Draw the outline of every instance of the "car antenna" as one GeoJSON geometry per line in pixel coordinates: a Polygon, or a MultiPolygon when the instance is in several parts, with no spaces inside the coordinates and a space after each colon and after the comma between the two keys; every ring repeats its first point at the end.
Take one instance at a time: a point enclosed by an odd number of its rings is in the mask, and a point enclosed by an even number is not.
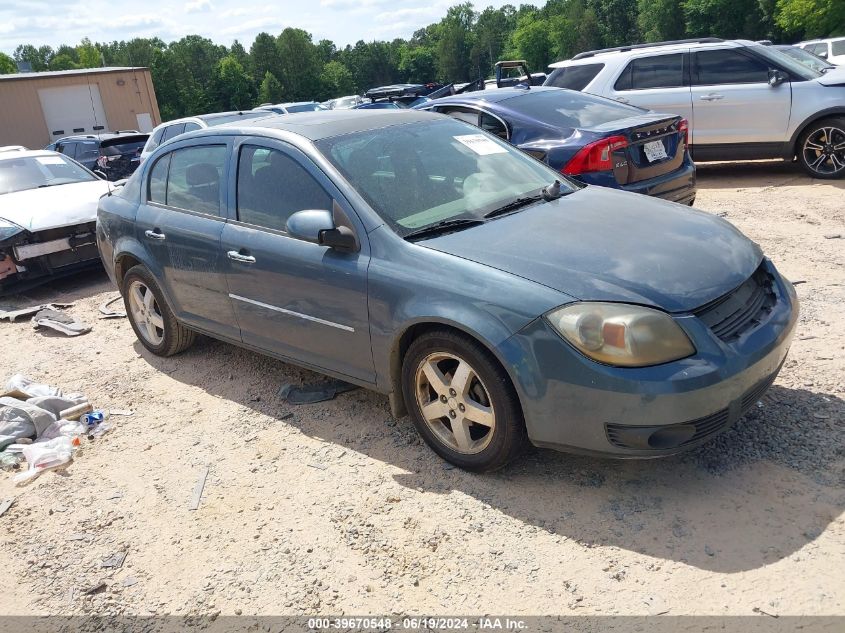
{"type": "Polygon", "coordinates": [[[559,180],[555,180],[554,183],[546,187],[542,190],[541,194],[543,198],[547,202],[561,197],[561,184],[559,180]]]}

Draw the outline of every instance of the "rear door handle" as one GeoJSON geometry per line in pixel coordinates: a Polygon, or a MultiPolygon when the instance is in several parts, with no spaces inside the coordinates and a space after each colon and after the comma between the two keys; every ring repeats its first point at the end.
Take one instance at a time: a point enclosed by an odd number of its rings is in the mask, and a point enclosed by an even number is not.
{"type": "Polygon", "coordinates": [[[711,101],[720,100],[724,98],[724,95],[712,93],[711,94],[705,95],[700,96],[700,99],[706,101],[711,101]]]}
{"type": "Polygon", "coordinates": [[[227,252],[227,257],[233,260],[244,263],[248,263],[250,264],[255,263],[256,260],[254,256],[246,255],[234,250],[227,252]]]}
{"type": "Polygon", "coordinates": [[[145,230],[145,234],[148,238],[161,241],[161,240],[165,240],[166,235],[160,232],[158,233],[159,229],[152,230],[145,230]]]}

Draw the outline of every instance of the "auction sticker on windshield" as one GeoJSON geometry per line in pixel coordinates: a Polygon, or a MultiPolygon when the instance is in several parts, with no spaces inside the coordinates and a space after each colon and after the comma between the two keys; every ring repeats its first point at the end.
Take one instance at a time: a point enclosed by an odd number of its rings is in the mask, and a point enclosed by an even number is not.
{"type": "Polygon", "coordinates": [[[507,150],[489,138],[482,134],[471,134],[467,135],[454,136],[453,138],[480,155],[485,155],[507,153],[507,150]]]}
{"type": "Polygon", "coordinates": [[[47,165],[63,165],[64,163],[63,158],[56,156],[45,156],[43,157],[36,157],[36,159],[40,164],[47,165]]]}

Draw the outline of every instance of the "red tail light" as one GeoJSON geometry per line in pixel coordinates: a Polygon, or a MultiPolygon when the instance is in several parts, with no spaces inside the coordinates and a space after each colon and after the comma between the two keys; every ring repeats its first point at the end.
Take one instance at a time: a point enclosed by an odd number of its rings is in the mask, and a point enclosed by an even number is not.
{"type": "Polygon", "coordinates": [[[569,175],[576,175],[591,172],[613,170],[613,165],[612,155],[614,151],[628,146],[628,140],[623,136],[612,136],[586,145],[561,169],[562,173],[569,175]]]}
{"type": "Polygon", "coordinates": [[[688,145],[689,127],[688,121],[682,118],[678,124],[678,130],[679,138],[683,143],[684,145],[688,145]]]}

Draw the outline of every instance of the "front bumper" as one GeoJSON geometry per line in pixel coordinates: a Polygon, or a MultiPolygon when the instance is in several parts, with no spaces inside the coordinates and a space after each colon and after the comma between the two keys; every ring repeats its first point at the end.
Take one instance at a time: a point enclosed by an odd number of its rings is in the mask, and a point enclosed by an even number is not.
{"type": "Polygon", "coordinates": [[[695,345],[698,352],[692,357],[654,367],[624,368],[605,366],[590,360],[576,351],[558,335],[544,319],[538,319],[503,343],[498,350],[506,364],[521,400],[529,438],[534,445],[566,451],[622,457],[650,457],[671,454],[696,446],[733,424],[749,407],[754,405],[774,380],[786,357],[798,315],[798,306],[792,286],[781,277],[770,263],[765,262],[769,272],[773,274],[777,301],[765,319],[733,343],[724,343],[697,317],[691,314],[675,316],[695,345]]]}

